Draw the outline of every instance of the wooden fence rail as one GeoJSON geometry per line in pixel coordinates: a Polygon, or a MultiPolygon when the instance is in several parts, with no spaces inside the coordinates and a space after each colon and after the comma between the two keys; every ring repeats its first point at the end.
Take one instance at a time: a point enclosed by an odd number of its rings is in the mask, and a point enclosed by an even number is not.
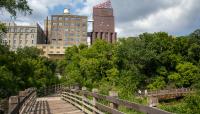
{"type": "Polygon", "coordinates": [[[185,94],[193,92],[194,90],[190,88],[178,88],[180,89],[176,89],[162,90],[152,91],[148,92],[147,96],[158,96],[172,94],[185,94]]]}
{"type": "Polygon", "coordinates": [[[23,91],[20,91],[18,96],[11,96],[9,99],[9,108],[8,113],[11,114],[23,114],[31,108],[32,106],[36,101],[36,88],[30,88],[23,91]]]}
{"type": "Polygon", "coordinates": [[[170,114],[170,113],[159,109],[135,103],[130,102],[125,100],[117,99],[118,95],[116,92],[112,91],[109,92],[109,96],[99,94],[97,89],[93,89],[92,92],[87,91],[85,87],[80,90],[75,89],[71,89],[67,87],[63,87],[62,90],[61,95],[62,99],[70,103],[83,110],[85,113],[90,114],[102,114],[106,113],[115,114],[124,114],[123,112],[119,111],[119,106],[122,106],[136,111],[141,112],[148,114],[170,114]],[[107,102],[109,103],[104,103],[107,102]]]}

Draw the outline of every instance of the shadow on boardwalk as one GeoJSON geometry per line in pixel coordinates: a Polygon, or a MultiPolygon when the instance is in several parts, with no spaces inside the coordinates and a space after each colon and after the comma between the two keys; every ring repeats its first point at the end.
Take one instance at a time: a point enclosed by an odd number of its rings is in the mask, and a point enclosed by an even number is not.
{"type": "Polygon", "coordinates": [[[61,99],[60,97],[44,97],[42,98],[37,98],[37,100],[33,106],[25,113],[28,114],[85,114],[82,111],[70,104],[69,104],[62,100],[61,99]]]}

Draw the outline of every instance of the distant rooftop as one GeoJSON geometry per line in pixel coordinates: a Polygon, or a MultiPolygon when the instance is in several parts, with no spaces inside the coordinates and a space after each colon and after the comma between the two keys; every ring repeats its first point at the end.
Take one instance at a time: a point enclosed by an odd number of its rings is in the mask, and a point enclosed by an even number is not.
{"type": "Polygon", "coordinates": [[[96,8],[112,8],[112,5],[110,0],[108,0],[95,6],[93,7],[96,8]]]}

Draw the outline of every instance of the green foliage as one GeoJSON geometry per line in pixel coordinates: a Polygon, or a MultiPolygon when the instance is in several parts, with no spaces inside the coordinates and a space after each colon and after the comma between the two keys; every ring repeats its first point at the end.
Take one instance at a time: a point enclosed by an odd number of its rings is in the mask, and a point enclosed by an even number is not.
{"type": "Polygon", "coordinates": [[[19,49],[15,52],[9,51],[8,47],[2,46],[0,45],[0,93],[0,98],[4,98],[14,94],[20,90],[27,89],[25,88],[32,87],[36,87],[38,88],[43,87],[57,83],[58,83],[58,79],[55,75],[56,64],[52,61],[50,61],[46,58],[43,58],[39,56],[41,51],[34,47],[26,47],[22,49],[19,49]]]}
{"type": "Polygon", "coordinates": [[[160,89],[160,90],[165,88],[166,87],[166,83],[164,79],[164,77],[155,77],[157,78],[153,79],[153,83],[152,83],[147,86],[150,90],[155,90],[160,89]]]}
{"type": "MultiPolygon", "coordinates": [[[[200,48],[200,43],[198,43],[199,37],[198,30],[189,36],[174,37],[164,32],[152,33],[145,33],[133,38],[132,37],[125,39],[120,39],[118,43],[114,44],[111,44],[101,40],[97,40],[91,47],[83,46],[85,45],[71,47],[66,50],[65,60],[59,63],[60,69],[64,69],[62,81],[70,85],[77,84],[81,86],[85,86],[90,89],[94,88],[98,88],[102,94],[106,94],[110,91],[113,90],[118,92],[120,98],[125,99],[132,101],[141,103],[145,103],[145,99],[137,99],[134,95],[139,89],[143,90],[147,89],[154,90],[166,89],[184,87],[193,87],[197,88],[199,84],[198,81],[200,77],[200,56],[199,52],[200,48]]],[[[168,109],[172,111],[177,112],[183,112],[180,110],[178,111],[174,111],[173,106],[172,108],[168,107],[168,109]]],[[[181,105],[176,106],[180,109],[186,105],[181,105]]],[[[188,107],[187,111],[192,110],[192,107],[188,107]]],[[[195,104],[195,106],[197,102],[192,102],[191,106],[195,104]]],[[[187,98],[192,100],[192,98],[187,98]]],[[[188,104],[189,102],[183,104],[188,104]]]]}
{"type": "Polygon", "coordinates": [[[32,9],[30,9],[30,6],[29,8],[27,0],[1,0],[0,3],[0,8],[3,8],[7,10],[12,16],[16,16],[17,15],[17,11],[21,12],[25,14],[31,14],[32,13],[32,9]]]}
{"type": "Polygon", "coordinates": [[[198,80],[200,79],[200,72],[199,68],[191,63],[187,62],[180,64],[178,64],[176,68],[177,72],[176,73],[172,73],[168,78],[173,82],[174,82],[177,87],[189,87],[193,84],[198,80]]]}

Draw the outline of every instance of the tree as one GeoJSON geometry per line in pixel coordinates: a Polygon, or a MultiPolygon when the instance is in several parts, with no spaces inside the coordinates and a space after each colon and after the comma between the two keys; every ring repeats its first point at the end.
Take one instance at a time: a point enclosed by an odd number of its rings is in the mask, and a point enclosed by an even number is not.
{"type": "MultiPolygon", "coordinates": [[[[11,16],[16,17],[18,11],[19,12],[26,14],[24,15],[28,14],[31,14],[32,12],[32,10],[29,6],[27,0],[0,0],[0,10],[4,9],[8,11],[11,15],[11,16]]],[[[6,33],[6,28],[4,24],[2,23],[0,23],[0,43],[1,41],[2,34],[6,33]]]]}
{"type": "Polygon", "coordinates": [[[187,62],[183,63],[179,63],[176,67],[176,71],[178,72],[172,73],[172,74],[168,76],[169,80],[170,80],[178,87],[189,87],[197,82],[200,78],[200,72],[199,68],[191,63],[187,62]]]}
{"type": "Polygon", "coordinates": [[[1,10],[2,8],[7,10],[11,15],[15,17],[16,16],[18,11],[23,13],[26,14],[31,14],[32,13],[32,9],[30,9],[30,6],[29,8],[27,0],[1,0],[0,2],[0,6],[1,10]]]}
{"type": "Polygon", "coordinates": [[[198,63],[200,59],[200,45],[199,45],[195,43],[193,44],[192,44],[190,48],[188,50],[188,55],[190,60],[194,63],[198,63]]]}

